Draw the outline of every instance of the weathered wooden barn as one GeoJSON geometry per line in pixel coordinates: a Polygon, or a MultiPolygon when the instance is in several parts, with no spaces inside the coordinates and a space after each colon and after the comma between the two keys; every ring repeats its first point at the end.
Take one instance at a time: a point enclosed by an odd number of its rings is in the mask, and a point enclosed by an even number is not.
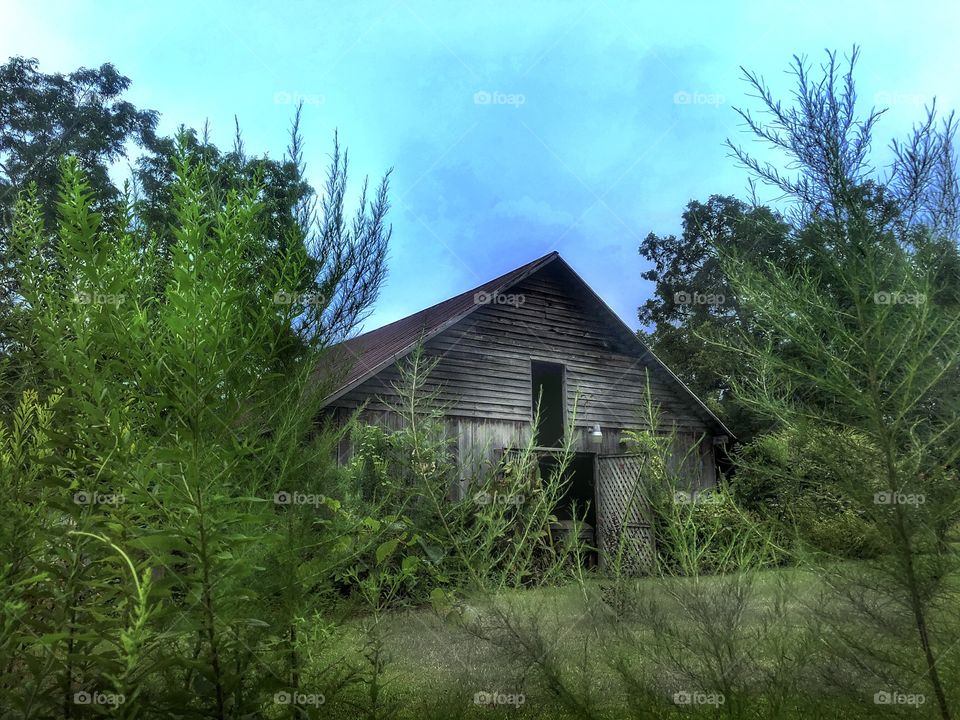
{"type": "MultiPolygon", "coordinates": [[[[577,410],[573,429],[577,453],[573,466],[569,500],[590,501],[589,523],[596,528],[600,545],[606,545],[621,527],[626,527],[641,545],[650,536],[643,514],[626,508],[630,488],[635,486],[639,466],[626,450],[624,431],[644,428],[639,409],[644,401],[648,377],[653,399],[661,408],[661,422],[676,431],[678,456],[686,456],[685,469],[695,490],[715,483],[719,450],[732,433],[639,339],[555,251],[459,295],[400,320],[348,340],[336,347],[349,363],[336,390],[325,399],[326,412],[341,421],[365,404],[365,419],[390,426],[396,422],[386,406],[395,400],[393,384],[399,382],[398,365],[422,340],[426,356],[438,359],[429,381],[445,411],[445,425],[454,445],[462,472],[460,492],[468,492],[469,479],[483,463],[497,462],[504,452],[525,445],[531,436],[536,399],[541,398],[541,417],[535,442],[546,464],[566,431],[576,397],[577,410]]],[[[346,442],[340,450],[340,461],[348,460],[350,449],[346,442]]]]}

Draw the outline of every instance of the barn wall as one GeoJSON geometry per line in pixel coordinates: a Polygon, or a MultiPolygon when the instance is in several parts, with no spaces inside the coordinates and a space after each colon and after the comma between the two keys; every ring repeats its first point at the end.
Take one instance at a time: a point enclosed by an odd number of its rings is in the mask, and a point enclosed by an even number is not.
{"type": "MultiPolygon", "coordinates": [[[[563,271],[549,266],[510,290],[511,296],[524,296],[523,304],[488,304],[425,344],[426,356],[440,359],[428,383],[454,416],[529,423],[532,413],[530,359],[562,363],[566,369],[566,397],[568,414],[577,400],[577,427],[599,423],[604,430],[644,427],[636,412],[643,401],[648,369],[652,396],[661,408],[665,423],[675,423],[679,431],[701,433],[708,429],[705,415],[651,359],[638,359],[635,344],[627,346],[603,322],[604,312],[574,287],[563,271]]],[[[337,400],[336,405],[354,409],[366,401],[371,409],[384,409],[378,398],[393,398],[392,384],[401,382],[396,366],[390,366],[337,400]]]]}
{"type": "MultiPolygon", "coordinates": [[[[460,467],[460,485],[453,491],[460,496],[466,493],[472,479],[487,476],[499,460],[502,448],[526,446],[529,441],[532,424],[528,421],[503,421],[466,417],[446,416],[445,421],[445,435],[451,439],[451,450],[460,467]]],[[[711,436],[692,433],[678,433],[675,438],[673,470],[678,470],[691,479],[691,489],[695,490],[716,485],[716,466],[711,436]]],[[[600,447],[589,444],[585,434],[579,434],[573,450],[580,452],[597,452],[600,456],[622,455],[629,447],[620,441],[624,433],[619,430],[606,430],[600,447]]],[[[379,425],[388,430],[399,430],[402,426],[402,419],[393,413],[379,410],[363,410],[360,415],[361,422],[379,425]]],[[[344,439],[337,450],[340,465],[346,464],[353,454],[349,439],[344,439]]],[[[345,422],[350,412],[342,409],[334,412],[335,422],[345,422]]]]}
{"type": "MultiPolygon", "coordinates": [[[[486,305],[424,344],[425,356],[438,360],[426,386],[447,409],[447,433],[457,439],[456,448],[464,479],[482,471],[500,448],[525,444],[529,438],[533,409],[530,367],[531,359],[564,364],[567,414],[577,407],[575,423],[577,450],[596,451],[586,440],[586,432],[596,422],[604,434],[599,454],[619,454],[627,450],[622,441],[624,430],[646,428],[638,412],[644,401],[648,371],[651,395],[661,410],[661,429],[675,429],[682,453],[700,438],[704,438],[688,470],[701,479],[699,484],[710,485],[715,479],[712,438],[708,417],[651,358],[639,358],[637,343],[606,321],[607,313],[561,267],[549,266],[509,290],[510,296],[524,302],[486,305]]],[[[336,400],[337,412],[344,415],[366,403],[365,417],[390,427],[396,424],[383,401],[397,402],[393,385],[403,383],[396,365],[388,367],[336,400]]],[[[349,457],[349,447],[343,447],[340,460],[349,457]]]]}

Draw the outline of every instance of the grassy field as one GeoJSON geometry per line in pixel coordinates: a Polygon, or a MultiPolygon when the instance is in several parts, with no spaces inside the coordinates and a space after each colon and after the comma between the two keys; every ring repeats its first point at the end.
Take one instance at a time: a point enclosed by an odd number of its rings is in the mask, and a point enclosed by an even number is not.
{"type": "MultiPolygon", "coordinates": [[[[477,718],[504,717],[540,718],[621,717],[900,717],[927,718],[933,710],[929,703],[892,709],[873,704],[873,687],[868,684],[844,695],[842,677],[824,678],[831,668],[816,665],[817,629],[809,623],[825,585],[822,575],[793,569],[759,572],[746,584],[718,578],[687,580],[641,579],[620,594],[599,579],[560,588],[512,591],[466,598],[444,614],[427,607],[384,613],[376,624],[371,616],[350,621],[321,655],[326,663],[345,658],[369,678],[372,666],[382,663],[373,695],[369,683],[350,687],[330,698],[323,710],[324,717],[477,718]],[[804,668],[790,700],[767,697],[785,661],[800,662],[808,655],[813,664],[804,668]],[[689,659],[695,655],[728,664],[730,683],[723,703],[718,705],[709,667],[689,659]],[[675,703],[677,692],[701,693],[698,704],[675,703]],[[749,697],[753,682],[768,689],[761,699],[749,697]]],[[[783,690],[792,681],[783,675],[783,690]]]]}

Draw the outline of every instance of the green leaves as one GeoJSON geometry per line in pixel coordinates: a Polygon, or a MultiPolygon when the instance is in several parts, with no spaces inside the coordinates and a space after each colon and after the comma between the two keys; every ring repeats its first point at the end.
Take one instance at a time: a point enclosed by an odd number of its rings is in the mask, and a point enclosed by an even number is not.
{"type": "Polygon", "coordinates": [[[394,538],[383,543],[378,546],[375,555],[377,565],[382,565],[387,558],[394,553],[401,540],[400,538],[394,538]]]}
{"type": "MultiPolygon", "coordinates": [[[[244,170],[210,166],[184,141],[170,148],[173,172],[164,180],[169,202],[144,218],[142,203],[124,202],[118,216],[103,211],[77,159],[63,163],[55,247],[51,247],[37,195],[24,195],[13,236],[22,283],[13,340],[33,388],[17,399],[17,413],[0,421],[0,488],[6,508],[0,538],[0,655],[22,655],[26,682],[0,687],[0,707],[24,707],[37,698],[32,717],[61,715],[64,697],[87,687],[112,688],[128,697],[118,716],[178,716],[250,717],[263,715],[263,697],[276,678],[298,677],[302,670],[296,631],[319,600],[329,598],[331,579],[352,563],[373,595],[381,578],[399,588],[414,582],[419,560],[400,552],[413,538],[406,519],[356,512],[336,492],[332,433],[318,432],[317,368],[322,364],[324,302],[309,333],[297,328],[298,315],[274,299],[282,291],[314,288],[322,271],[329,298],[346,298],[334,319],[335,332],[346,332],[367,307],[382,280],[387,228],[370,226],[354,239],[347,227],[335,228],[307,250],[308,219],[291,215],[291,204],[310,192],[294,163],[274,164],[286,174],[281,189],[299,188],[285,204],[244,170]],[[266,213],[287,213],[266,230],[266,213]]],[[[345,164],[336,160],[337,184],[345,183],[345,164]]],[[[382,219],[387,199],[381,197],[372,212],[382,219]]]]}

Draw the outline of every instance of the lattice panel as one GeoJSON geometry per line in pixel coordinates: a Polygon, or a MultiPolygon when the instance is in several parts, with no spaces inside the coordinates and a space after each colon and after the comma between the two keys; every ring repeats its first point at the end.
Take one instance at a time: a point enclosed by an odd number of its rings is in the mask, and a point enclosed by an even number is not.
{"type": "Polygon", "coordinates": [[[655,559],[655,543],[650,520],[650,503],[643,494],[640,479],[640,460],[634,456],[617,455],[598,457],[597,498],[597,515],[598,545],[601,552],[601,563],[607,564],[616,557],[622,528],[624,544],[622,563],[623,570],[632,574],[647,572],[653,567],[655,559]]]}

